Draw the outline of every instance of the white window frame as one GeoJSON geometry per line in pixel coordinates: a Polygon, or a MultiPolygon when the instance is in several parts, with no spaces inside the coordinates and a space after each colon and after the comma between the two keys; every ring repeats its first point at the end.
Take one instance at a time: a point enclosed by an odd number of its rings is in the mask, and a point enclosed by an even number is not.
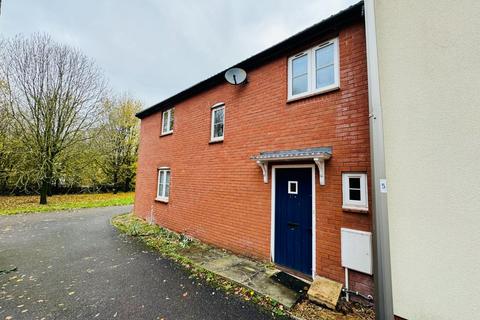
{"type": "Polygon", "coordinates": [[[288,194],[298,194],[298,181],[288,181],[288,194]],[[294,185],[295,187],[295,191],[292,191],[291,186],[294,185]]]}
{"type": "Polygon", "coordinates": [[[157,195],[155,200],[168,203],[169,201],[169,194],[166,193],[166,184],[167,186],[166,180],[167,172],[170,172],[170,179],[168,184],[169,188],[168,188],[170,193],[171,179],[171,171],[169,167],[162,167],[157,169],[157,195]],[[164,185],[162,194],[160,194],[160,186],[161,182],[164,185]],[[165,173],[162,176],[161,172],[165,173]]]}
{"type": "Polygon", "coordinates": [[[211,107],[211,133],[210,142],[217,142],[222,141],[224,140],[225,132],[225,114],[226,116],[225,108],[225,104],[223,103],[217,103],[211,107]],[[223,110],[223,135],[220,137],[214,137],[214,118],[215,112],[218,110],[223,110]]]}
{"type": "Polygon", "coordinates": [[[174,107],[172,107],[162,112],[161,134],[162,135],[167,135],[173,133],[173,131],[174,123],[172,123],[171,122],[172,113],[174,111],[174,107]],[[165,121],[168,121],[168,126],[169,126],[170,126],[170,122],[171,123],[171,127],[168,127],[167,128],[166,132],[165,130],[164,132],[164,127],[165,121]]]}
{"type": "Polygon", "coordinates": [[[358,173],[351,172],[347,173],[342,173],[342,184],[343,202],[342,209],[350,209],[362,211],[368,211],[368,200],[367,177],[367,173],[358,173]],[[361,199],[360,201],[356,200],[350,200],[349,190],[350,192],[349,178],[360,178],[360,193],[361,199]]]}
{"type": "Polygon", "coordinates": [[[288,101],[292,101],[314,95],[328,92],[340,88],[340,76],[339,51],[338,38],[334,38],[321,44],[307,50],[301,52],[293,56],[288,59],[288,101]],[[334,54],[334,83],[320,88],[316,88],[316,71],[315,54],[316,50],[331,44],[333,44],[334,54]],[[307,55],[307,91],[305,92],[293,95],[292,92],[292,64],[293,60],[304,55],[307,55]]]}

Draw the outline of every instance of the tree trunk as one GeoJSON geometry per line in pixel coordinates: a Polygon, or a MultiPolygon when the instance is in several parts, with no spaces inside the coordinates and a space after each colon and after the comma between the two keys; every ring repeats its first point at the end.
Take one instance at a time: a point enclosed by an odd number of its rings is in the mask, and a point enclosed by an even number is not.
{"type": "Polygon", "coordinates": [[[54,156],[51,156],[49,160],[48,159],[46,167],[45,175],[42,180],[42,183],[40,193],[40,204],[47,204],[47,197],[51,195],[51,183],[53,175],[53,169],[51,163],[53,163],[54,156]]]}
{"type": "Polygon", "coordinates": [[[43,180],[42,178],[42,183],[40,191],[40,204],[47,204],[48,183],[48,178],[44,178],[43,180]]]}
{"type": "Polygon", "coordinates": [[[118,190],[117,188],[118,186],[118,176],[116,171],[113,176],[113,194],[117,194],[118,190]]]}
{"type": "Polygon", "coordinates": [[[6,173],[5,175],[2,175],[1,179],[0,194],[7,194],[7,187],[8,189],[7,183],[8,185],[7,180],[8,178],[6,177],[6,173]]]}
{"type": "Polygon", "coordinates": [[[128,192],[130,191],[130,187],[131,179],[130,177],[126,177],[124,187],[124,192],[128,192]]]}

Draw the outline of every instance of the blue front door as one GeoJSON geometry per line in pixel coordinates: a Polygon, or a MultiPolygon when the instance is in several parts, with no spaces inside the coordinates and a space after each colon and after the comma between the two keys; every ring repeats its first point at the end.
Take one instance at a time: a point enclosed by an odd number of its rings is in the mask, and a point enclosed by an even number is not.
{"type": "Polygon", "coordinates": [[[275,250],[274,259],[276,264],[295,270],[310,276],[312,273],[312,168],[276,168],[275,185],[275,250]]]}

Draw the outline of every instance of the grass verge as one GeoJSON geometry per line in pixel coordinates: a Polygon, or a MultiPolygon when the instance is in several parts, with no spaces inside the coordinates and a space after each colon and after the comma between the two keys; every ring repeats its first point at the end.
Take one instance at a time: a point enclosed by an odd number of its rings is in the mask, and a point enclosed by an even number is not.
{"type": "Polygon", "coordinates": [[[212,247],[178,233],[173,232],[154,224],[150,224],[132,214],[118,215],[112,219],[112,224],[122,232],[130,236],[135,237],[164,256],[178,263],[191,273],[191,278],[202,279],[214,287],[219,288],[229,294],[234,294],[245,300],[254,302],[268,311],[276,317],[285,318],[289,316],[295,319],[314,320],[375,320],[373,308],[356,302],[339,302],[339,311],[334,311],[311,302],[304,297],[294,306],[288,310],[276,301],[230,280],[224,278],[203,268],[190,259],[187,255],[195,252],[203,254],[208,252],[212,247]]]}
{"type": "Polygon", "coordinates": [[[82,208],[87,208],[113,206],[128,205],[133,204],[134,198],[134,192],[127,193],[112,194],[110,193],[96,194],[56,195],[49,197],[47,205],[39,205],[39,196],[0,196],[0,215],[9,215],[23,213],[44,212],[49,211],[68,210],[82,208]]]}
{"type": "Polygon", "coordinates": [[[118,215],[112,219],[112,224],[122,232],[130,236],[136,237],[148,246],[154,249],[164,256],[178,263],[190,272],[190,278],[200,279],[205,281],[215,288],[219,288],[228,294],[233,294],[247,301],[251,301],[271,312],[273,316],[281,318],[286,318],[287,313],[284,306],[269,297],[261,295],[254,291],[209,271],[196,264],[184,254],[186,251],[208,250],[209,246],[185,236],[168,230],[157,225],[151,225],[132,214],[118,215]]]}

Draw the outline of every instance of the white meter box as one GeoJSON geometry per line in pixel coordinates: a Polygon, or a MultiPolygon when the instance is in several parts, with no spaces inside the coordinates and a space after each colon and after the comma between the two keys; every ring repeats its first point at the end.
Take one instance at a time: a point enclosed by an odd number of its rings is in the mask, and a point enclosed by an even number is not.
{"type": "Polygon", "coordinates": [[[344,228],[341,228],[341,250],[342,266],[346,268],[368,274],[372,275],[372,236],[371,232],[362,231],[344,228]]]}

